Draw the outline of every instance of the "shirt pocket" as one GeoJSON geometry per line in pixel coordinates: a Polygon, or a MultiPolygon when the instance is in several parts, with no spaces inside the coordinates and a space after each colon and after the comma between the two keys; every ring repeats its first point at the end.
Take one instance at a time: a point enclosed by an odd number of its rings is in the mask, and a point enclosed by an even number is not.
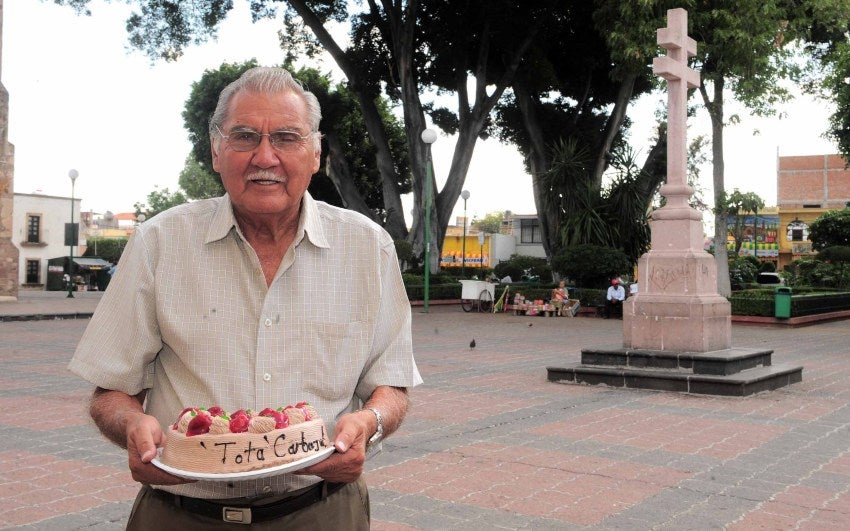
{"type": "Polygon", "coordinates": [[[283,335],[283,370],[288,374],[298,376],[302,390],[309,396],[314,396],[324,401],[340,404],[346,404],[350,401],[367,361],[370,343],[365,324],[361,322],[333,323],[310,321],[297,321],[292,323],[287,323],[283,335]]]}

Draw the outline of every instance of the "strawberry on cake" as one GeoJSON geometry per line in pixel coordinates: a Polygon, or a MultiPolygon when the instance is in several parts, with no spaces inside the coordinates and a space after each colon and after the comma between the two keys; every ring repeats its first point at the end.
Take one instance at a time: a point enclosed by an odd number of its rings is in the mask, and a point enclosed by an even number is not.
{"type": "Polygon", "coordinates": [[[324,423],[315,408],[303,401],[293,406],[280,407],[276,409],[266,408],[255,414],[251,410],[241,409],[228,414],[220,407],[200,408],[190,407],[183,410],[173,425],[169,427],[160,460],[164,465],[184,471],[217,474],[231,474],[274,467],[304,459],[331,448],[324,423]]]}

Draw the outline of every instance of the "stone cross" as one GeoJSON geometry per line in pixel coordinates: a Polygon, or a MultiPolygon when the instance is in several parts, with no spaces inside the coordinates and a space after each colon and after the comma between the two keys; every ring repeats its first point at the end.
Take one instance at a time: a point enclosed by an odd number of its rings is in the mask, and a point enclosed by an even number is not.
{"type": "Polygon", "coordinates": [[[687,66],[688,58],[696,55],[696,41],[687,36],[687,10],[680,8],[667,10],[668,27],[657,29],[657,43],[669,51],[666,56],[653,58],[653,72],[666,80],[668,84],[667,151],[667,183],[660,192],[676,207],[683,208],[694,191],[687,183],[687,138],[686,129],[687,89],[699,87],[700,81],[699,73],[687,66]]]}

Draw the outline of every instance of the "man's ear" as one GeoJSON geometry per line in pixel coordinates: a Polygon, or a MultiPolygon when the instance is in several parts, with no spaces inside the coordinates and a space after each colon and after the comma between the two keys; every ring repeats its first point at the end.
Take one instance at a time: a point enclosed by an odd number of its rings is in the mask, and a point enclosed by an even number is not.
{"type": "Polygon", "coordinates": [[[213,169],[217,172],[219,172],[218,155],[218,148],[220,144],[219,140],[211,136],[210,140],[212,159],[212,163],[213,169]]]}

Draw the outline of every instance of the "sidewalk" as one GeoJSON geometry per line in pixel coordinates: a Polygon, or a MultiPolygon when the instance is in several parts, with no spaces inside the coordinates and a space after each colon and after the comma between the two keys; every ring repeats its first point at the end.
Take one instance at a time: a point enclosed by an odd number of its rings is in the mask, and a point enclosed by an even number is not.
{"type": "Polygon", "coordinates": [[[18,301],[0,301],[0,321],[38,320],[58,318],[87,318],[91,316],[104,292],[73,292],[73,298],[68,298],[68,292],[62,291],[22,290],[18,294],[18,301]]]}
{"type": "MultiPolygon", "coordinates": [[[[425,384],[411,391],[412,409],[401,429],[384,443],[384,451],[367,463],[374,530],[607,529],[844,529],[850,527],[850,330],[846,321],[826,322],[798,329],[733,325],[733,345],[774,349],[774,363],[793,362],[804,366],[802,383],[741,399],[547,383],[545,367],[578,360],[581,348],[619,347],[622,342],[622,321],[465,313],[457,306],[431,306],[427,314],[413,307],[414,346],[425,384]]],[[[64,370],[88,319],[0,322],[0,469],[0,528],[123,530],[137,488],[126,471],[126,454],[103,440],[88,420],[84,407],[91,386],[64,370]]],[[[7,314],[6,303],[47,315],[64,311],[82,315],[96,305],[96,293],[82,297],[0,303],[0,311],[7,314]]]]}

